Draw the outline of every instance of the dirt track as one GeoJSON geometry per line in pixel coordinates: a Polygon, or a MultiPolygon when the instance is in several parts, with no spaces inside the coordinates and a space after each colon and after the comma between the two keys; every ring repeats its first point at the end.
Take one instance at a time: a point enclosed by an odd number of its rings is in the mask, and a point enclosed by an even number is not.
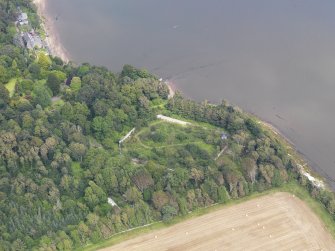
{"type": "Polygon", "coordinates": [[[296,250],[335,250],[335,241],[331,236],[324,228],[318,217],[299,199],[287,193],[276,193],[222,209],[212,213],[180,223],[170,227],[152,232],[104,249],[104,251],[139,250],[147,251],[166,250],[174,251],[195,250],[296,250]]]}

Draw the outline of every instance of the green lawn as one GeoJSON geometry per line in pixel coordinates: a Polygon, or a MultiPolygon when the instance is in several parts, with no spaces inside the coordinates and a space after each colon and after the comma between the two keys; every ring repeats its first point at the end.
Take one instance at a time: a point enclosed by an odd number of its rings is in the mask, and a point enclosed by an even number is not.
{"type": "Polygon", "coordinates": [[[9,92],[11,98],[14,94],[15,92],[15,87],[17,80],[17,78],[15,78],[11,79],[6,85],[5,83],[5,86],[9,92]]]}

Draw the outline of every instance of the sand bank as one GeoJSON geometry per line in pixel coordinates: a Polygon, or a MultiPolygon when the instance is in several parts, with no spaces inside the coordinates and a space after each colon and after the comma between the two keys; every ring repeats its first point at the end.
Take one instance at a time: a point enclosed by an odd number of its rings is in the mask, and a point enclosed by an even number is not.
{"type": "Polygon", "coordinates": [[[63,61],[68,62],[69,60],[69,54],[66,50],[61,43],[56,31],[55,32],[54,24],[55,20],[48,16],[46,10],[46,0],[33,0],[34,5],[35,4],[37,8],[37,12],[40,17],[42,21],[41,23],[42,27],[46,33],[46,42],[50,50],[50,52],[53,56],[57,56],[61,58],[63,61]]]}

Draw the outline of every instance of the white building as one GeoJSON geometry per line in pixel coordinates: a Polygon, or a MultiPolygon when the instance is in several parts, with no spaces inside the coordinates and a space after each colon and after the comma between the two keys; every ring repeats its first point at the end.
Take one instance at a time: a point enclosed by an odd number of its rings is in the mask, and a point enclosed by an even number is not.
{"type": "Polygon", "coordinates": [[[190,124],[192,123],[184,121],[176,119],[169,117],[159,114],[158,116],[157,114],[157,118],[171,123],[179,124],[184,126],[188,125],[192,125],[190,124]]]}
{"type": "Polygon", "coordinates": [[[108,197],[108,205],[109,203],[112,207],[117,206],[118,208],[118,206],[115,202],[111,197],[108,197]]]}
{"type": "Polygon", "coordinates": [[[28,18],[27,13],[20,13],[18,17],[18,18],[17,22],[18,21],[20,25],[28,25],[29,21],[28,23],[28,18]]]}

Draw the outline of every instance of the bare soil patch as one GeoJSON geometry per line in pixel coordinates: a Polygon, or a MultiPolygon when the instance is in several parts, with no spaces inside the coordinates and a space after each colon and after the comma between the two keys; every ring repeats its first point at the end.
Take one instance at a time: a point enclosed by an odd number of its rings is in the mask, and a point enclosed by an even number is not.
{"type": "Polygon", "coordinates": [[[172,251],[181,250],[285,250],[335,250],[335,242],[331,235],[329,234],[320,220],[304,202],[290,194],[281,192],[254,199],[240,204],[227,207],[219,210],[172,226],[164,229],[151,232],[113,246],[103,249],[104,251],[139,250],[168,250],[172,251]]]}

